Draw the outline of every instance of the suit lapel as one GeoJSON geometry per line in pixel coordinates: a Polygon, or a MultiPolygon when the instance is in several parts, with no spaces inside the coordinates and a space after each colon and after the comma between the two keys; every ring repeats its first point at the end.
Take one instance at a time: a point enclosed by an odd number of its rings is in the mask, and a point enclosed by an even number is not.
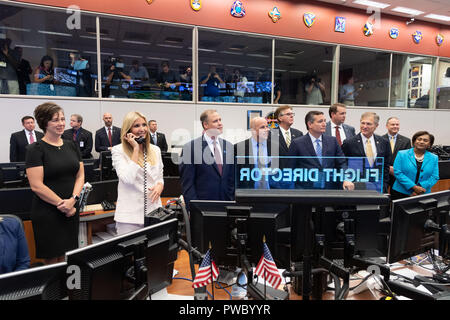
{"type": "Polygon", "coordinates": [[[364,157],[366,156],[365,149],[364,147],[361,132],[359,135],[358,133],[357,143],[359,154],[360,154],[364,157]]]}
{"type": "MultiPolygon", "coordinates": [[[[281,130],[281,129],[278,128],[279,141],[280,147],[281,145],[284,151],[282,154],[287,154],[287,153],[289,149],[287,146],[285,139],[281,130]]],[[[292,136],[291,138],[291,144],[292,142],[292,136]]]]}

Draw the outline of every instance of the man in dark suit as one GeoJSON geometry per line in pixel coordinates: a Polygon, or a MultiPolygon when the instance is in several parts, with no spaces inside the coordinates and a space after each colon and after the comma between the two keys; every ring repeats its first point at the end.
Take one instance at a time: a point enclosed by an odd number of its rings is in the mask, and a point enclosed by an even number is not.
{"type": "Polygon", "coordinates": [[[168,148],[168,147],[165,136],[163,133],[157,132],[157,124],[156,120],[150,120],[149,123],[150,135],[151,139],[150,140],[151,144],[157,145],[161,150],[163,152],[167,152],[168,148]]]}
{"type": "Polygon", "coordinates": [[[89,131],[81,127],[83,120],[82,116],[78,114],[72,114],[70,120],[70,124],[71,128],[64,131],[62,138],[68,140],[73,140],[80,150],[83,159],[89,159],[93,157],[91,153],[93,145],[92,133],[89,131]]]}
{"type": "Polygon", "coordinates": [[[35,119],[31,116],[24,116],[22,119],[22,124],[25,129],[11,134],[10,141],[10,162],[25,162],[26,148],[29,144],[33,143],[42,139],[44,135],[41,132],[35,131],[35,119]]]}
{"type": "Polygon", "coordinates": [[[233,145],[229,142],[218,137],[223,131],[223,127],[221,118],[217,111],[212,109],[204,111],[201,115],[200,118],[204,132],[202,136],[189,142],[183,146],[181,157],[180,170],[181,185],[186,207],[189,208],[190,201],[195,199],[204,200],[234,200],[234,154],[233,145]]]}
{"type": "MultiPolygon", "coordinates": [[[[294,139],[302,136],[304,134],[299,130],[292,128],[294,122],[294,118],[295,114],[290,106],[284,105],[277,108],[274,113],[274,117],[278,120],[278,128],[271,130],[269,134],[268,143],[269,147],[271,150],[271,155],[276,158],[271,159],[277,161],[276,157],[280,156],[280,157],[288,155],[291,144],[294,139]]],[[[288,163],[287,163],[286,159],[279,159],[279,167],[282,168],[286,167],[288,163]]]]}
{"type": "Polygon", "coordinates": [[[376,158],[380,157],[384,158],[383,179],[383,186],[377,185],[374,187],[378,190],[382,188],[383,193],[387,193],[389,178],[389,168],[392,164],[392,155],[389,143],[386,139],[375,134],[374,133],[379,123],[379,116],[373,112],[367,112],[362,115],[360,121],[360,133],[353,137],[345,140],[342,146],[342,149],[346,157],[367,157],[367,161],[363,164],[363,168],[371,167],[373,168],[382,166],[377,162],[370,163],[376,158]]]}
{"type": "Polygon", "coordinates": [[[346,118],[346,105],[341,103],[336,103],[330,106],[329,111],[330,121],[326,123],[326,128],[325,135],[332,136],[336,138],[341,147],[344,140],[355,136],[355,128],[351,126],[344,123],[346,118]]]}
{"type": "Polygon", "coordinates": [[[389,141],[391,149],[392,155],[392,162],[390,166],[390,177],[389,184],[392,189],[395,179],[393,168],[393,164],[397,155],[400,150],[411,149],[411,140],[408,138],[399,134],[400,124],[400,120],[396,117],[389,117],[386,123],[387,133],[382,137],[389,141]]]}
{"type": "Polygon", "coordinates": [[[344,158],[343,160],[344,155],[336,139],[325,134],[326,126],[326,118],[322,111],[309,111],[305,117],[305,123],[308,130],[307,134],[293,141],[288,155],[294,157],[306,157],[304,158],[290,159],[290,168],[312,169],[319,168],[319,178],[317,182],[296,182],[297,187],[308,189],[336,189],[341,188],[349,190],[353,190],[354,186],[352,182],[348,181],[338,182],[328,181],[321,170],[327,168],[346,169],[346,163],[344,158]]]}
{"type": "MultiPolygon", "coordinates": [[[[269,159],[271,153],[267,141],[270,130],[266,119],[262,117],[256,117],[251,120],[250,125],[252,135],[250,138],[235,144],[234,148],[235,160],[235,166],[237,173],[236,178],[241,177],[241,169],[249,171],[256,168],[262,169],[270,166],[269,159]]],[[[269,179],[266,179],[262,173],[261,178],[259,181],[250,180],[249,175],[245,175],[246,179],[241,179],[237,182],[236,187],[242,189],[270,189],[270,184],[269,179]]]]}
{"type": "Polygon", "coordinates": [[[95,136],[95,150],[99,153],[103,151],[108,151],[114,146],[121,143],[121,129],[117,127],[112,125],[113,119],[112,115],[110,113],[106,113],[103,115],[103,119],[105,126],[96,131],[95,136]]]}

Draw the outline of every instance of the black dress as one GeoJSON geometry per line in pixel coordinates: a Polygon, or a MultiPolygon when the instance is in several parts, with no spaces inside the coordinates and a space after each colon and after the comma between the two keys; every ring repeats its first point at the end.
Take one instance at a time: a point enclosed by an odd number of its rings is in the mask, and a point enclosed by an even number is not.
{"type": "MultiPolygon", "coordinates": [[[[63,255],[68,251],[78,248],[79,215],[78,211],[74,216],[68,217],[55,206],[44,201],[35,194],[32,201],[31,216],[35,240],[37,257],[46,259],[58,257],[63,255]]],[[[26,160],[26,168],[41,166],[44,168],[44,174],[43,183],[59,196],[63,199],[69,199],[72,195],[77,173],[80,167],[81,155],[79,150],[73,142],[68,140],[63,140],[63,145],[59,147],[54,146],[42,141],[35,142],[27,147],[26,160]]]]}

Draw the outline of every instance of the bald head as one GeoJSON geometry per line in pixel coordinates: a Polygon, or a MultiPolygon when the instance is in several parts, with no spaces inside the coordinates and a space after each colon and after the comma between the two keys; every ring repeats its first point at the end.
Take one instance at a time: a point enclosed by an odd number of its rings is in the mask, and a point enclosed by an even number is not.
{"type": "Polygon", "coordinates": [[[266,119],[262,117],[256,117],[251,119],[250,124],[251,131],[252,133],[252,137],[257,141],[263,141],[267,140],[268,136],[269,130],[268,124],[266,119]]]}
{"type": "Polygon", "coordinates": [[[103,118],[103,120],[105,124],[105,126],[110,127],[112,126],[112,122],[113,118],[112,119],[112,114],[108,113],[104,113],[103,118]]]}

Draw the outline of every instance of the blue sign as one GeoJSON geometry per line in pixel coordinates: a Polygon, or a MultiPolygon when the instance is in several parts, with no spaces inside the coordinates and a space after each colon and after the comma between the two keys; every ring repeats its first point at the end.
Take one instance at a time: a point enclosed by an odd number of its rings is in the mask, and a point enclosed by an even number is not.
{"type": "Polygon", "coordinates": [[[345,31],[346,22],[346,18],[344,17],[336,17],[335,20],[335,32],[340,32],[344,33],[345,31]]]}
{"type": "Polygon", "coordinates": [[[394,27],[392,27],[389,31],[389,36],[393,39],[397,39],[399,35],[399,29],[394,27]]]}
{"type": "Polygon", "coordinates": [[[230,12],[232,16],[240,18],[245,16],[246,13],[242,3],[241,1],[236,0],[233,4],[230,12]]]}

